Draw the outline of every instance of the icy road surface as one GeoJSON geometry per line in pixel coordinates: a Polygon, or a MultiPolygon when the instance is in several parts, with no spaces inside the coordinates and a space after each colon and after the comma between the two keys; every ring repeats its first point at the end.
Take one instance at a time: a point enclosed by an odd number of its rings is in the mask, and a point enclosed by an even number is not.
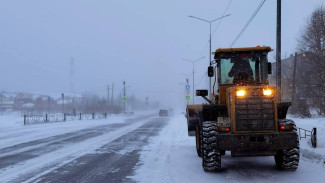
{"type": "Polygon", "coordinates": [[[13,120],[15,125],[6,124],[8,121],[0,121],[8,129],[1,128],[0,151],[0,182],[61,182],[135,182],[126,177],[133,174],[133,168],[138,163],[141,149],[143,146],[147,145],[149,137],[157,135],[161,129],[165,126],[169,118],[161,118],[152,116],[133,117],[128,119],[114,118],[110,118],[99,121],[93,120],[58,123],[21,126],[21,120],[13,120]]]}

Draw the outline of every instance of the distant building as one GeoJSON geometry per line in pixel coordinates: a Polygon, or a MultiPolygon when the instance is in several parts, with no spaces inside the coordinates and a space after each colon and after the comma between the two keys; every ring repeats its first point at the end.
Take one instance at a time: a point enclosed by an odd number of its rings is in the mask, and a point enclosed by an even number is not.
{"type": "Polygon", "coordinates": [[[14,97],[17,95],[13,93],[7,93],[9,92],[2,91],[0,94],[0,110],[1,112],[8,111],[12,111],[14,106],[14,97]]]}
{"type": "MultiPolygon", "coordinates": [[[[309,53],[305,53],[301,54],[297,54],[296,60],[296,64],[295,89],[294,99],[293,100],[294,73],[294,69],[295,55],[289,55],[291,56],[282,60],[281,61],[281,95],[282,101],[286,101],[293,102],[293,105],[301,105],[305,104],[310,105],[314,102],[314,96],[313,98],[312,88],[315,84],[315,80],[310,77],[312,74],[314,65],[311,61],[308,56],[309,53]]],[[[274,85],[276,84],[276,63],[272,63],[272,71],[273,71],[271,76],[270,83],[274,85]]]]}

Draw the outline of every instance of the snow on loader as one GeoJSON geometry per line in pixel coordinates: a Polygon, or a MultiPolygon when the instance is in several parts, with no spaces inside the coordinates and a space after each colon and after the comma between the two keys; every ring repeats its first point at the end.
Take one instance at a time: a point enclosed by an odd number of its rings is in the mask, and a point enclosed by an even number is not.
{"type": "Polygon", "coordinates": [[[208,76],[213,78],[213,90],[208,99],[208,90],[197,90],[196,95],[204,98],[208,103],[200,105],[187,105],[187,113],[188,135],[196,137],[196,147],[198,156],[202,157],[202,165],[204,170],[208,172],[213,172],[218,171],[221,167],[221,160],[226,151],[230,151],[232,157],[255,156],[274,156],[276,167],[282,170],[296,170],[299,162],[299,141],[296,126],[294,121],[285,118],[291,102],[285,102],[277,101],[277,92],[275,86],[269,85],[268,78],[268,74],[271,74],[271,63],[268,62],[267,55],[272,49],[269,47],[248,47],[246,48],[237,48],[217,49],[214,54],[214,62],[215,66],[210,65],[208,68],[208,76]]]}

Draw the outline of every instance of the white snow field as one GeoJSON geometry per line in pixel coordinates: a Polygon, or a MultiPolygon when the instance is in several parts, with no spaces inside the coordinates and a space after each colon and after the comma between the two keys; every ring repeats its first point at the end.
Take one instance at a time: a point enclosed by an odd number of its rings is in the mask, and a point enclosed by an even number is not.
{"type": "Polygon", "coordinates": [[[201,165],[202,161],[196,154],[195,143],[195,137],[187,137],[187,132],[186,119],[182,116],[178,116],[170,120],[168,125],[161,131],[159,136],[152,137],[149,144],[144,148],[137,166],[135,170],[135,175],[129,177],[138,182],[145,183],[185,183],[216,182],[220,183],[225,182],[277,182],[294,183],[307,182],[312,183],[324,182],[325,178],[325,135],[325,118],[302,119],[290,118],[297,122],[298,127],[311,130],[315,126],[318,130],[318,147],[315,149],[311,147],[309,138],[300,140],[301,148],[299,168],[295,171],[280,171],[276,169],[273,157],[240,157],[232,158],[229,152],[224,156],[222,156],[222,171],[215,173],[208,173],[204,172],[201,165]]]}

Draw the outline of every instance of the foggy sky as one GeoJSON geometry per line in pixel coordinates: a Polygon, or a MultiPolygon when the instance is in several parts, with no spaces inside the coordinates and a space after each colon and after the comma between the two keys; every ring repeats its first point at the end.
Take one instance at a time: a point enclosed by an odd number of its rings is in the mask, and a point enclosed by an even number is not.
{"type": "MultiPolygon", "coordinates": [[[[50,1],[38,0],[19,1],[15,0],[0,0],[0,84],[0,90],[19,92],[20,91],[58,95],[63,92],[68,93],[74,92],[78,93],[91,92],[106,96],[107,85],[115,84],[115,98],[121,92],[122,81],[126,81],[129,95],[134,95],[144,99],[147,95],[150,101],[161,101],[166,106],[178,104],[184,104],[184,86],[185,78],[189,78],[192,83],[192,64],[181,60],[184,58],[192,60],[205,56],[203,60],[197,63],[195,69],[195,82],[196,88],[208,89],[208,79],[206,73],[209,57],[208,52],[209,24],[187,17],[191,15],[210,20],[221,17],[230,0],[169,0],[161,1],[139,0],[54,0],[50,1]],[[71,61],[72,57],[74,61],[73,74],[71,74],[71,61]]],[[[321,5],[322,0],[283,0],[282,5],[282,57],[288,56],[295,51],[297,38],[305,20],[317,6],[321,5]]],[[[216,32],[214,32],[217,21],[213,25],[212,51],[221,47],[228,47],[240,31],[261,1],[257,0],[244,1],[240,0],[233,0],[228,11],[231,15],[223,20],[216,32]]],[[[267,0],[256,17],[238,41],[233,47],[240,47],[262,45],[272,46],[275,50],[276,0],[267,0]]],[[[270,61],[274,61],[274,52],[269,57],[270,61]]]]}

